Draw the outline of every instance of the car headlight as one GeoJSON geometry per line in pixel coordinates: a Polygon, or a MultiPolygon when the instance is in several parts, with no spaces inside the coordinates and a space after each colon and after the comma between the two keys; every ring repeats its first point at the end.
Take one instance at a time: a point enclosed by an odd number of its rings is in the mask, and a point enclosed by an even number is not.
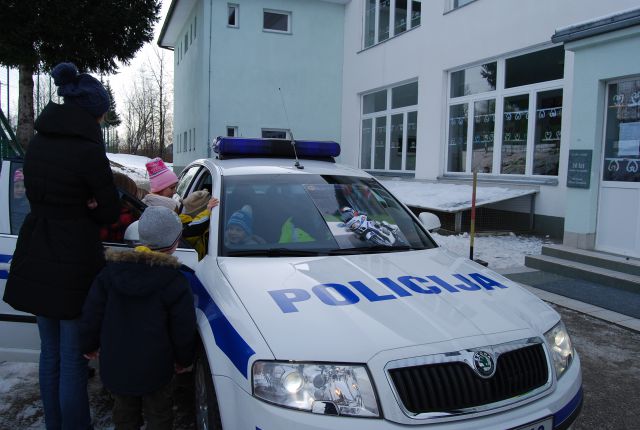
{"type": "Polygon", "coordinates": [[[283,406],[325,415],[337,415],[363,417],[380,417],[376,395],[366,367],[362,365],[352,365],[317,363],[303,363],[268,361],[256,361],[253,365],[252,371],[253,379],[253,395],[268,402],[283,406]]]}
{"type": "Polygon", "coordinates": [[[545,334],[545,337],[550,348],[556,374],[558,380],[568,368],[573,360],[574,350],[569,335],[563,322],[561,321],[545,334]]]}

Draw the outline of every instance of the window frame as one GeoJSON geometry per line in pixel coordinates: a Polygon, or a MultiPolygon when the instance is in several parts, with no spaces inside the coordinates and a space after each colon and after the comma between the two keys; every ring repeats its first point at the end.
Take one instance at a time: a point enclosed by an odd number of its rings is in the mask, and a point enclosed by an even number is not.
{"type": "Polygon", "coordinates": [[[286,140],[288,137],[289,131],[288,129],[274,128],[261,128],[261,138],[267,138],[269,137],[264,137],[264,132],[282,132],[284,133],[284,138],[272,137],[272,139],[284,139],[286,140]]]}
{"type": "Polygon", "coordinates": [[[395,32],[395,22],[396,0],[389,0],[389,33],[388,37],[382,40],[379,40],[380,11],[380,2],[386,0],[375,0],[375,9],[373,19],[374,33],[373,44],[367,45],[366,37],[367,1],[363,1],[362,20],[362,36],[361,45],[363,50],[371,48],[410,31],[421,26],[422,20],[422,7],[420,8],[421,14],[421,20],[417,25],[413,25],[413,4],[414,2],[422,3],[422,0],[407,0],[407,15],[406,26],[404,30],[398,33],[395,32]]]}
{"type": "Polygon", "coordinates": [[[493,156],[491,173],[477,172],[480,176],[490,177],[551,180],[557,180],[560,175],[542,175],[533,173],[538,94],[542,92],[554,90],[565,90],[565,78],[525,85],[519,87],[505,88],[506,61],[511,58],[556,47],[556,44],[535,49],[514,53],[501,57],[485,59],[479,62],[448,70],[446,95],[444,148],[443,155],[444,160],[443,167],[444,176],[452,177],[467,176],[472,174],[474,117],[475,112],[475,102],[495,99],[495,113],[493,151],[493,156]],[[501,173],[504,123],[504,108],[505,98],[519,95],[528,95],[528,110],[527,137],[525,155],[525,170],[523,174],[501,173]],[[496,76],[496,89],[452,98],[450,94],[452,73],[489,63],[497,61],[496,76]],[[449,154],[448,147],[450,136],[450,106],[467,104],[467,129],[465,163],[465,171],[461,172],[449,171],[449,154]]]}
{"type": "Polygon", "coordinates": [[[455,6],[457,5],[455,4],[460,0],[445,0],[445,10],[444,14],[446,14],[456,10],[458,10],[476,1],[477,0],[465,0],[466,2],[460,5],[455,6]]]}
{"type": "Polygon", "coordinates": [[[262,31],[264,32],[282,34],[292,34],[292,12],[290,11],[280,10],[265,8],[264,7],[262,15],[263,19],[262,20],[262,31]],[[266,13],[285,15],[287,18],[287,30],[285,31],[275,29],[271,29],[265,28],[264,19],[266,13]]]}
{"type": "Polygon", "coordinates": [[[226,126],[226,136],[229,137],[238,137],[238,126],[226,126]],[[229,132],[231,130],[233,131],[233,135],[230,135],[229,132]]]}
{"type": "MultiPolygon", "coordinates": [[[[413,112],[419,113],[419,101],[414,105],[410,105],[397,108],[392,108],[392,95],[395,88],[414,83],[418,83],[417,90],[419,98],[419,79],[411,79],[383,88],[379,88],[369,91],[360,94],[360,108],[359,129],[360,133],[359,138],[360,144],[358,152],[358,165],[366,171],[385,172],[408,173],[415,173],[415,168],[409,171],[406,167],[409,144],[408,139],[408,126],[409,114],[413,112]],[[402,144],[401,165],[400,169],[390,169],[391,157],[391,134],[392,116],[402,114],[402,144]],[[375,136],[376,118],[386,117],[385,144],[385,165],[383,169],[375,168],[375,136]],[[381,111],[367,113],[363,113],[365,96],[376,93],[381,91],[386,91],[386,109],[381,111]],[[370,159],[369,168],[365,168],[361,167],[363,162],[362,153],[363,146],[362,135],[363,122],[368,119],[372,119],[372,129],[370,147],[370,159]]],[[[417,141],[417,119],[416,121],[416,143],[417,141]]]]}
{"type": "Polygon", "coordinates": [[[227,3],[227,27],[230,28],[239,28],[239,4],[235,3],[227,3]],[[235,15],[234,14],[235,20],[235,24],[229,24],[229,13],[231,9],[234,9],[235,15]]]}

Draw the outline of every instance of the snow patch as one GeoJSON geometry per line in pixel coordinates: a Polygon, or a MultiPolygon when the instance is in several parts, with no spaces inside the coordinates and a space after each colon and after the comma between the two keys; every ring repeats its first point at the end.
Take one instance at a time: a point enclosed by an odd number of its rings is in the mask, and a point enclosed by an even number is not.
{"type": "MultiPolygon", "coordinates": [[[[381,183],[407,206],[417,207],[447,212],[455,212],[471,208],[472,186],[464,184],[455,184],[400,180],[396,178],[391,180],[380,180],[381,183]]],[[[494,187],[483,187],[477,187],[476,194],[476,205],[479,206],[532,194],[538,192],[532,189],[494,187]]]]}
{"type": "MultiPolygon", "coordinates": [[[[525,255],[539,255],[543,245],[552,243],[548,237],[543,238],[534,236],[530,236],[516,235],[511,233],[507,235],[495,236],[476,236],[474,242],[474,258],[483,260],[489,263],[489,268],[494,269],[502,269],[521,266],[524,266],[525,255]]],[[[457,235],[443,235],[432,232],[432,236],[439,245],[454,253],[465,257],[469,257],[469,251],[470,237],[468,233],[457,235]]]]}

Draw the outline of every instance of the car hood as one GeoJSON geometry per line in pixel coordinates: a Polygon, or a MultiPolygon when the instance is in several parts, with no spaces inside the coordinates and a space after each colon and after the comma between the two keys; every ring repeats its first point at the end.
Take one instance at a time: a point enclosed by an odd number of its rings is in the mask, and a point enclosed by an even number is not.
{"type": "Polygon", "coordinates": [[[220,257],[219,266],[253,319],[277,359],[344,362],[365,362],[380,351],[444,342],[471,337],[486,345],[492,334],[513,332],[522,338],[522,329],[530,336],[542,333],[560,319],[556,312],[523,288],[486,268],[440,248],[432,250],[343,256],[279,258],[220,257]]]}

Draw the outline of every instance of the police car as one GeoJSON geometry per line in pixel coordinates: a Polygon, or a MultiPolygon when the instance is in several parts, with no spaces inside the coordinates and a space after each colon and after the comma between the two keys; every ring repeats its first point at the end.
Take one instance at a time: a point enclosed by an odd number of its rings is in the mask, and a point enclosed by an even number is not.
{"type": "MultiPolygon", "coordinates": [[[[197,190],[208,189],[222,201],[211,214],[208,253],[198,262],[192,250],[179,249],[177,255],[196,272],[190,279],[194,294],[200,341],[194,369],[197,429],[238,430],[329,429],[496,429],[547,430],[568,428],[579,413],[583,399],[580,360],[558,313],[518,285],[480,265],[437,246],[429,234],[429,216],[416,217],[368,173],[334,163],[340,149],[337,143],[233,138],[217,138],[215,159],[197,160],[182,171],[177,191],[183,199],[197,190]]],[[[0,240],[4,262],[9,260],[16,237],[6,233],[0,240]]],[[[6,324],[17,324],[15,311],[2,308],[6,324]]],[[[6,172],[13,168],[3,164],[1,182],[8,188],[6,172]]],[[[1,231],[9,232],[6,222],[1,231]]]]}

